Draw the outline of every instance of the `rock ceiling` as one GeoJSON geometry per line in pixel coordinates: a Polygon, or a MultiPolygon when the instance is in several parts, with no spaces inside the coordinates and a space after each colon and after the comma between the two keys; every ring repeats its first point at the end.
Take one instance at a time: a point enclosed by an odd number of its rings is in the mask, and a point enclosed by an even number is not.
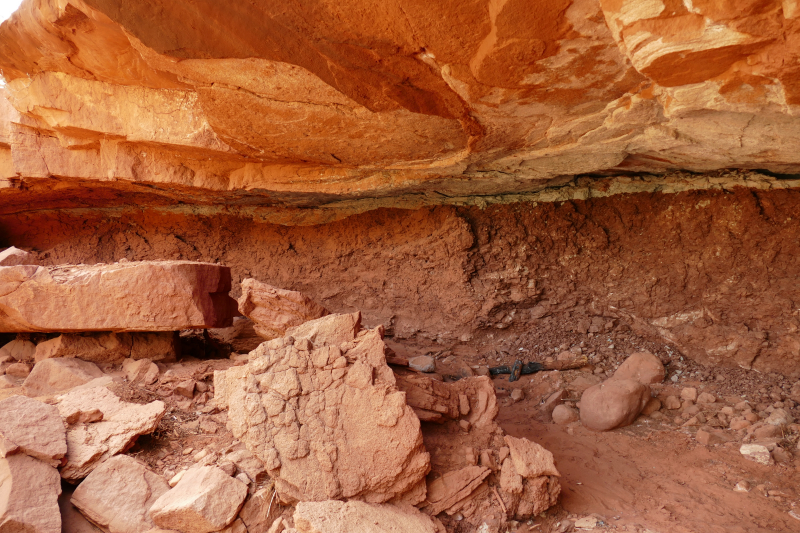
{"type": "Polygon", "coordinates": [[[0,198],[3,213],[40,208],[131,205],[312,205],[357,198],[393,198],[414,194],[446,197],[516,193],[562,184],[574,175],[665,174],[675,171],[708,172],[720,169],[763,169],[775,174],[800,173],[800,4],[795,0],[682,0],[465,0],[369,2],[350,0],[220,2],[213,0],[25,0],[16,14],[0,26],[0,68],[7,82],[0,108],[0,198]]]}

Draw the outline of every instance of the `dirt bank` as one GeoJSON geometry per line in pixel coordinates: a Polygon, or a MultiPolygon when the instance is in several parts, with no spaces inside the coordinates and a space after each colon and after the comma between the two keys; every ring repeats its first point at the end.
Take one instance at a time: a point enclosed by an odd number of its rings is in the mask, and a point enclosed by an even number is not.
{"type": "Polygon", "coordinates": [[[800,301],[800,244],[796,238],[800,209],[800,190],[757,191],[741,188],[732,192],[700,191],[671,194],[645,193],[559,203],[520,203],[488,207],[439,207],[414,210],[380,209],[321,226],[285,227],[229,216],[208,217],[148,211],[44,211],[0,217],[3,244],[36,249],[45,263],[84,262],[173,258],[221,262],[233,268],[234,283],[246,277],[305,292],[333,311],[362,310],[366,325],[384,324],[390,334],[422,349],[451,350],[456,354],[522,352],[535,359],[550,355],[563,344],[583,339],[589,351],[621,352],[641,344],[662,355],[678,350],[701,363],[745,367],[800,376],[800,322],[795,302],[800,301]],[[619,336],[623,343],[609,348],[619,336]]]}

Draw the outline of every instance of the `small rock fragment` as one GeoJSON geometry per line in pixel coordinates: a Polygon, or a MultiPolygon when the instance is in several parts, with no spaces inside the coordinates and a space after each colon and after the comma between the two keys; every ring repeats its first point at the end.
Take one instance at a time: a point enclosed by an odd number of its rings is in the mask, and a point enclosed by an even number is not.
{"type": "Polygon", "coordinates": [[[736,492],[750,492],[751,488],[751,486],[749,482],[745,480],[740,480],[735,486],[733,490],[736,492]]]}
{"type": "Polygon", "coordinates": [[[38,264],[38,262],[35,255],[31,253],[12,246],[0,252],[0,266],[36,265],[38,264]]]}
{"type": "Polygon", "coordinates": [[[712,404],[716,402],[716,397],[710,393],[704,392],[698,395],[696,402],[699,404],[712,404]]]}
{"type": "Polygon", "coordinates": [[[552,419],[554,423],[561,425],[566,425],[579,420],[579,415],[578,411],[566,405],[562,404],[557,406],[556,406],[552,413],[552,419]]]}
{"type": "Polygon", "coordinates": [[[758,444],[742,444],[740,448],[740,453],[746,457],[761,464],[768,465],[772,463],[772,459],[769,450],[766,446],[758,444]]]}
{"type": "Polygon", "coordinates": [[[682,389],[680,396],[682,398],[680,399],[696,402],[698,396],[697,389],[692,387],[682,389]]]}
{"type": "Polygon", "coordinates": [[[435,361],[433,357],[429,356],[418,356],[409,359],[409,367],[415,370],[420,372],[427,373],[435,372],[435,361]]]}
{"type": "Polygon", "coordinates": [[[150,508],[150,515],[154,523],[162,528],[178,530],[187,533],[209,533],[221,530],[232,522],[241,508],[247,493],[247,485],[229,476],[217,467],[205,466],[189,469],[175,487],[159,497],[150,508]]]}
{"type": "Polygon", "coordinates": [[[657,398],[650,398],[650,399],[642,411],[642,415],[649,416],[656,412],[660,410],[661,406],[661,401],[657,398]]]}
{"type": "Polygon", "coordinates": [[[131,358],[127,358],[122,363],[122,368],[129,382],[134,383],[140,383],[145,385],[149,385],[155,382],[159,376],[159,367],[149,359],[143,359],[135,360],[131,358]]]}
{"type": "Polygon", "coordinates": [[[521,388],[516,388],[511,391],[510,397],[514,402],[520,401],[525,398],[524,397],[524,392],[521,388]]]}
{"type": "Polygon", "coordinates": [[[155,430],[166,410],[166,405],[159,400],[143,405],[124,402],[105,387],[95,387],[87,389],[77,389],[57,397],[57,407],[62,418],[68,421],[66,464],[61,468],[61,474],[64,479],[73,482],[85,477],[98,465],[107,459],[128,448],[139,435],[148,434],[155,430]],[[97,420],[96,411],[102,414],[102,420],[94,422],[84,422],[88,420],[97,420]]]}
{"type": "Polygon", "coordinates": [[[664,407],[669,410],[675,410],[680,409],[681,403],[679,399],[675,396],[668,396],[664,403],[664,407]]]}

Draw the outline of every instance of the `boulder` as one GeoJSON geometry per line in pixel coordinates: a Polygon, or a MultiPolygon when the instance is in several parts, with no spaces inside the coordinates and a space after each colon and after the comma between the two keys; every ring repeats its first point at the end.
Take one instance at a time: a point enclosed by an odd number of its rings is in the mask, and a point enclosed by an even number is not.
{"type": "Polygon", "coordinates": [[[661,383],[665,377],[665,370],[664,366],[659,358],[650,352],[636,352],[629,356],[618,368],[613,376],[614,379],[627,380],[634,380],[646,385],[661,383]]]}
{"type": "Polygon", "coordinates": [[[38,264],[36,256],[31,253],[12,246],[0,252],[0,266],[34,265],[38,264]]]}
{"type": "Polygon", "coordinates": [[[32,397],[56,394],[87,383],[105,375],[94,363],[77,359],[60,359],[46,359],[37,363],[22,385],[25,394],[32,397]]]}
{"type": "Polygon", "coordinates": [[[67,451],[66,432],[65,426],[56,407],[22,396],[13,396],[0,401],[0,455],[7,456],[17,453],[22,453],[37,459],[53,467],[58,467],[67,451]]]}
{"type": "Polygon", "coordinates": [[[155,501],[169,490],[169,486],[163,477],[153,472],[134,458],[122,454],[110,458],[91,472],[73,492],[71,503],[93,523],[110,533],[143,533],[155,527],[148,513],[155,501]]]}
{"type": "Polygon", "coordinates": [[[26,340],[16,339],[4,345],[0,350],[0,356],[5,356],[7,355],[18,361],[25,362],[33,362],[35,357],[36,345],[32,342],[26,340]]]}
{"type": "Polygon", "coordinates": [[[136,360],[128,358],[122,362],[122,368],[129,382],[134,383],[140,383],[145,385],[149,385],[153,383],[158,379],[159,373],[159,367],[149,359],[144,359],[136,360]]]}
{"type": "Polygon", "coordinates": [[[406,402],[406,395],[396,388],[394,374],[387,364],[381,328],[357,332],[359,317],[355,315],[332,315],[304,324],[295,337],[286,337],[266,342],[250,353],[248,365],[215,373],[214,382],[217,405],[228,406],[228,427],[266,467],[283,502],[353,498],[380,503],[410,492],[414,504],[424,499],[424,479],[429,470],[429,455],[424,448],[419,420],[406,402]]]}
{"type": "Polygon", "coordinates": [[[56,469],[41,461],[23,454],[19,454],[0,459],[0,533],[61,533],[61,519],[58,503],[58,498],[61,492],[61,480],[56,469]]]}
{"type": "Polygon", "coordinates": [[[25,266],[0,267],[0,332],[174,331],[184,329],[222,327],[230,326],[236,303],[227,295],[231,288],[230,268],[218,265],[185,261],[153,261],[93,265],[25,266]]]}
{"type": "Polygon", "coordinates": [[[284,335],[289,328],[300,325],[308,321],[322,317],[328,314],[327,310],[300,292],[282,289],[268,285],[251,278],[242,280],[242,294],[238,301],[238,310],[253,321],[256,333],[265,339],[270,340],[284,335]]]}
{"type": "Polygon", "coordinates": [[[445,529],[438,520],[422,513],[411,505],[387,505],[371,504],[358,501],[325,501],[321,502],[299,502],[293,516],[296,530],[300,533],[357,533],[361,532],[380,533],[445,533],[445,529]]]}
{"type": "Polygon", "coordinates": [[[63,334],[49,340],[39,343],[36,347],[35,358],[37,362],[50,358],[79,358],[83,360],[95,362],[119,362],[127,358],[137,360],[146,358],[152,360],[175,359],[177,351],[177,340],[175,332],[131,333],[91,333],[63,334]]]}
{"type": "Polygon", "coordinates": [[[610,379],[600,384],[589,388],[582,395],[580,405],[580,419],[584,426],[597,431],[605,431],[631,424],[641,412],[646,405],[650,398],[650,390],[648,386],[634,380],[610,379]]]}
{"type": "Polygon", "coordinates": [[[153,522],[161,528],[178,530],[184,533],[208,533],[218,531],[231,524],[242,506],[247,493],[247,485],[229,476],[217,467],[205,466],[189,469],[174,488],[160,496],[153,504],[149,511],[153,522]]]}
{"type": "Polygon", "coordinates": [[[56,398],[58,411],[68,425],[66,463],[61,469],[61,475],[66,481],[74,482],[89,475],[97,466],[111,457],[129,448],[139,435],[148,434],[155,430],[166,410],[165,404],[159,400],[144,405],[124,402],[105,387],[94,387],[86,389],[77,389],[56,398]]]}

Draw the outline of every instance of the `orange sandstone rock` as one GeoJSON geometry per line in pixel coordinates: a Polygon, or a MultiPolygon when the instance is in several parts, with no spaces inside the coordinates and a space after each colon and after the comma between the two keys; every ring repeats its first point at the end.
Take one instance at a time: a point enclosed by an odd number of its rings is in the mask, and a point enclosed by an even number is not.
{"type": "Polygon", "coordinates": [[[178,261],[154,261],[150,262],[127,262],[108,265],[68,265],[55,267],[29,266],[0,267],[0,331],[13,332],[36,331],[46,332],[95,331],[171,331],[182,329],[230,326],[235,303],[227,294],[231,290],[229,268],[213,264],[178,261]]]}
{"type": "Polygon", "coordinates": [[[242,281],[242,294],[238,301],[239,311],[244,315],[253,320],[256,333],[268,340],[284,335],[289,328],[300,325],[305,322],[319,318],[328,314],[327,310],[300,292],[286,290],[271,286],[251,278],[242,281]]]}

